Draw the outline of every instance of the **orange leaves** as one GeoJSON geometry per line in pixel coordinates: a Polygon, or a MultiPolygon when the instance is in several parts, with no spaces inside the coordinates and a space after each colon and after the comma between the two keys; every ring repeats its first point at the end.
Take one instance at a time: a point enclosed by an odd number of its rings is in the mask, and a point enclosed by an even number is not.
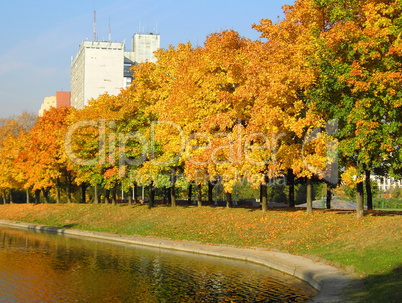
{"type": "Polygon", "coordinates": [[[53,108],[45,112],[44,116],[40,118],[38,122],[30,132],[26,144],[30,147],[30,151],[25,157],[20,159],[21,169],[25,172],[27,180],[25,186],[28,187],[32,186],[35,190],[54,186],[67,168],[66,160],[64,157],[64,150],[63,146],[64,140],[64,135],[67,128],[66,118],[72,110],[64,107],[59,109],[53,108]]]}

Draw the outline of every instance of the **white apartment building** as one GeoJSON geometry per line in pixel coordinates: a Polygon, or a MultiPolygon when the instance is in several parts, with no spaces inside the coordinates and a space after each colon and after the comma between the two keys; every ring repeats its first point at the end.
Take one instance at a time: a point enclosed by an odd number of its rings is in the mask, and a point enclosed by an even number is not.
{"type": "Polygon", "coordinates": [[[135,61],[136,63],[151,62],[156,62],[156,58],[153,53],[160,48],[160,35],[149,33],[151,34],[135,34],[132,39],[132,50],[134,54],[135,61]]]}
{"type": "Polygon", "coordinates": [[[371,180],[375,181],[382,192],[387,192],[389,189],[394,188],[402,188],[402,180],[399,180],[392,177],[386,177],[375,175],[371,175],[371,180]]]}
{"type": "Polygon", "coordinates": [[[71,71],[71,105],[76,108],[80,109],[87,105],[91,98],[96,98],[100,95],[106,93],[113,95],[117,95],[123,86],[124,70],[124,43],[101,42],[95,41],[84,41],[80,46],[77,56],[72,62],[71,71]]]}
{"type": "Polygon", "coordinates": [[[107,93],[111,95],[115,95],[119,94],[121,89],[127,87],[132,82],[132,75],[130,69],[132,65],[144,62],[156,62],[153,52],[160,48],[160,36],[153,34],[134,34],[132,41],[133,52],[125,52],[125,44],[121,43],[104,41],[85,41],[80,45],[78,53],[72,61],[71,68],[71,106],[81,109],[87,105],[89,100],[98,98],[102,94],[107,93]]]}

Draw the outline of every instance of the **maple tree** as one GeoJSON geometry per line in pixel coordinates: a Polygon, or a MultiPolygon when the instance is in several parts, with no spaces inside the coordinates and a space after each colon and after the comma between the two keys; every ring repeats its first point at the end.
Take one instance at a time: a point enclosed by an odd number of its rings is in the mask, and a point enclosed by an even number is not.
{"type": "MultiPolygon", "coordinates": [[[[170,162],[167,156],[162,153],[162,145],[159,141],[164,138],[160,133],[157,120],[158,112],[154,112],[153,105],[165,94],[169,86],[163,83],[168,81],[170,73],[168,59],[166,59],[165,64],[143,63],[132,68],[135,77],[131,86],[122,92],[122,99],[125,105],[121,112],[123,119],[121,125],[120,132],[130,134],[125,145],[126,162],[120,163],[120,167],[128,177],[126,180],[126,187],[149,186],[151,202],[148,206],[152,207],[154,202],[155,187],[172,187],[170,180],[169,173],[166,166],[162,164],[166,161],[170,162]]],[[[172,203],[173,207],[175,203],[174,190],[170,190],[173,196],[172,203]]],[[[162,58],[164,55],[162,49],[157,56],[162,58]]],[[[168,134],[165,130],[164,134],[168,134]]]]}
{"type": "MultiPolygon", "coordinates": [[[[258,56],[254,56],[255,61],[249,86],[257,97],[252,110],[252,115],[248,129],[248,133],[262,133],[254,143],[257,152],[252,152],[253,159],[262,164],[250,167],[253,173],[261,175],[256,180],[278,177],[285,174],[299,178],[306,178],[310,180],[316,175],[321,178],[328,159],[325,144],[329,138],[325,133],[315,131],[325,127],[325,121],[320,113],[314,110],[309,100],[308,92],[315,84],[318,72],[307,64],[306,59],[316,54],[316,46],[310,42],[314,39],[314,30],[323,24],[322,12],[313,6],[311,1],[296,1],[294,6],[284,5],[285,19],[274,25],[271,20],[261,20],[260,24],[254,26],[268,42],[261,44],[258,50],[258,56]]],[[[311,212],[311,197],[307,196],[307,213],[311,212]]],[[[307,181],[309,192],[311,192],[311,182],[307,181]]]]}
{"type": "Polygon", "coordinates": [[[179,185],[184,186],[188,185],[178,178],[178,173],[183,172],[183,160],[181,156],[183,152],[184,142],[184,137],[183,128],[191,116],[197,114],[190,108],[185,109],[183,105],[188,104],[186,97],[182,92],[187,92],[189,88],[185,81],[190,81],[192,74],[188,70],[191,65],[191,60],[197,57],[197,53],[189,43],[187,44],[180,44],[175,48],[171,47],[166,50],[161,50],[156,53],[158,60],[155,67],[154,82],[158,88],[155,92],[155,101],[149,108],[149,113],[153,115],[154,120],[150,128],[149,138],[151,143],[150,148],[150,159],[146,166],[155,186],[169,188],[169,199],[172,206],[176,206],[176,187],[179,185]]]}
{"type": "MultiPolygon", "coordinates": [[[[158,89],[158,100],[150,109],[159,118],[154,125],[154,139],[159,149],[155,159],[149,163],[149,170],[152,166],[155,174],[167,175],[172,172],[169,180],[172,192],[174,193],[176,171],[184,171],[186,178],[186,182],[180,182],[186,188],[190,183],[195,182],[199,194],[201,186],[215,176],[226,175],[230,172],[226,168],[235,163],[229,157],[228,140],[234,127],[239,119],[242,119],[249,108],[247,99],[242,96],[238,95],[238,91],[244,81],[243,70],[247,61],[243,51],[250,42],[246,39],[242,38],[234,31],[226,31],[208,36],[204,47],[193,48],[190,44],[180,44],[175,48],[171,47],[167,50],[157,53],[158,60],[155,70],[155,77],[158,89]]],[[[231,193],[235,181],[235,168],[231,176],[223,179],[226,192],[231,193]]],[[[197,197],[200,206],[200,193],[197,197]]]]}
{"type": "Polygon", "coordinates": [[[21,144],[24,134],[17,136],[10,134],[6,137],[8,138],[2,142],[2,146],[0,150],[1,157],[0,162],[0,168],[3,172],[0,177],[0,186],[2,193],[3,204],[7,201],[12,202],[12,198],[11,193],[12,189],[17,189],[23,187],[23,183],[18,181],[22,181],[18,179],[19,171],[15,168],[14,161],[18,156],[19,152],[25,147],[21,144]]]}
{"type": "Polygon", "coordinates": [[[64,107],[58,109],[52,108],[46,112],[38,121],[34,127],[29,132],[25,144],[25,150],[21,151],[19,155],[15,160],[15,164],[19,171],[24,173],[25,182],[24,187],[42,191],[47,202],[50,188],[56,188],[56,197],[58,202],[60,202],[60,189],[63,183],[68,182],[68,176],[70,171],[63,155],[64,151],[63,147],[66,125],[65,120],[72,109],[64,107]]]}
{"type": "MultiPolygon", "coordinates": [[[[241,174],[240,170],[242,153],[236,148],[241,146],[241,120],[244,124],[249,118],[249,112],[253,99],[244,94],[245,73],[248,63],[247,51],[251,41],[242,37],[235,31],[224,31],[219,33],[214,33],[207,37],[204,47],[200,47],[187,52],[188,60],[178,71],[181,75],[174,83],[176,89],[163,103],[165,109],[159,118],[169,118],[181,127],[184,137],[188,138],[182,158],[184,162],[184,169],[187,181],[195,183],[199,194],[201,186],[207,183],[211,188],[211,181],[221,180],[226,194],[227,206],[231,207],[231,193],[235,184],[240,181],[241,174]]],[[[200,193],[196,198],[200,201],[200,193]]]]}
{"type": "Polygon", "coordinates": [[[88,106],[71,114],[68,119],[68,130],[65,141],[66,155],[71,165],[76,173],[75,183],[81,187],[81,199],[83,203],[86,199],[86,190],[88,186],[93,186],[95,191],[94,202],[98,204],[99,198],[98,185],[106,190],[105,198],[107,203],[109,202],[110,192],[112,192],[112,203],[116,202],[115,194],[117,184],[121,183],[121,179],[119,173],[119,149],[117,133],[117,128],[121,120],[121,116],[119,112],[123,104],[120,96],[112,96],[105,94],[100,96],[95,100],[91,100],[88,106]]]}
{"type": "MultiPolygon", "coordinates": [[[[368,210],[372,208],[370,181],[370,171],[377,168],[386,167],[388,162],[396,164],[399,152],[401,128],[401,95],[400,88],[402,83],[401,64],[401,23],[402,1],[348,1],[331,1],[331,6],[325,1],[315,1],[320,10],[326,14],[325,28],[315,40],[321,51],[312,64],[321,72],[316,88],[312,93],[315,105],[330,119],[335,118],[339,120],[339,130],[337,136],[340,140],[340,149],[346,170],[343,179],[350,184],[357,186],[357,204],[359,217],[363,215],[363,180],[366,175],[367,204],[368,210]]],[[[391,163],[390,167],[397,167],[391,163]]]]}
{"type": "MultiPolygon", "coordinates": [[[[33,114],[24,113],[15,118],[1,119],[0,122],[0,168],[2,172],[0,179],[0,187],[4,204],[5,201],[12,201],[12,197],[11,193],[12,189],[22,189],[26,180],[25,174],[23,170],[21,170],[16,161],[20,154],[26,152],[27,135],[30,130],[35,124],[37,119],[33,114]]],[[[27,189],[26,193],[27,201],[29,201],[29,193],[27,189]]]]}

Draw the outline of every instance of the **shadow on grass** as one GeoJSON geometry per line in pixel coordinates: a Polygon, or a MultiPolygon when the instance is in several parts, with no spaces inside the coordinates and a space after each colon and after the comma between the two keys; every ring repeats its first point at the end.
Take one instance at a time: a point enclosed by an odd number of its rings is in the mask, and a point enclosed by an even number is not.
{"type": "MultiPolygon", "coordinates": [[[[278,206],[269,206],[267,212],[275,211],[278,212],[305,212],[305,208],[295,207],[291,207],[293,208],[288,207],[278,206]]],[[[252,206],[246,205],[233,205],[230,209],[245,209],[249,211],[249,212],[262,211],[261,207],[252,206]]],[[[185,200],[177,200],[176,203],[176,207],[181,208],[198,208],[198,204],[190,204],[185,200]]],[[[217,205],[210,203],[206,201],[202,201],[202,208],[207,208],[226,209],[226,204],[220,203],[222,204],[217,205]]],[[[118,206],[123,207],[127,206],[136,207],[144,207],[148,208],[149,204],[149,201],[145,201],[144,203],[132,203],[131,205],[122,203],[117,204],[118,206]]],[[[155,201],[153,205],[154,209],[156,207],[168,208],[172,207],[170,203],[164,203],[160,201],[155,201]]]]}
{"type": "Polygon", "coordinates": [[[359,281],[359,284],[363,284],[362,287],[358,287],[348,290],[346,294],[349,298],[355,302],[364,303],[375,303],[379,302],[390,303],[400,303],[402,299],[402,266],[393,269],[390,273],[373,275],[368,276],[361,281],[359,281]]]}
{"type": "MultiPolygon", "coordinates": [[[[297,207],[275,206],[268,206],[267,212],[305,212],[307,208],[303,207],[297,207]]],[[[402,216],[402,211],[394,210],[391,211],[377,210],[366,211],[364,213],[365,216],[402,216]]],[[[335,209],[317,208],[313,208],[313,212],[332,212],[338,214],[352,214],[357,212],[351,209],[335,209]]],[[[217,206],[214,202],[202,201],[202,207],[221,208],[226,208],[226,202],[220,200],[217,206]]],[[[230,208],[238,209],[237,208],[243,209],[247,209],[249,212],[262,211],[261,206],[239,205],[234,205],[230,208]]],[[[178,199],[176,202],[176,207],[187,208],[194,208],[198,207],[197,204],[191,203],[189,205],[188,200],[184,200],[178,199]]],[[[149,200],[142,203],[134,202],[130,205],[127,203],[117,203],[118,206],[123,207],[131,206],[132,207],[140,207],[138,206],[149,207],[149,200]]],[[[155,200],[153,207],[171,207],[171,204],[166,202],[164,204],[163,200],[155,200]]]]}
{"type": "Polygon", "coordinates": [[[67,224],[60,227],[60,229],[67,229],[72,228],[78,225],[79,224],[74,223],[72,224],[67,224]]]}
{"type": "Polygon", "coordinates": [[[371,211],[367,211],[365,214],[367,215],[376,216],[402,216],[402,211],[392,211],[375,210],[371,211]]]}

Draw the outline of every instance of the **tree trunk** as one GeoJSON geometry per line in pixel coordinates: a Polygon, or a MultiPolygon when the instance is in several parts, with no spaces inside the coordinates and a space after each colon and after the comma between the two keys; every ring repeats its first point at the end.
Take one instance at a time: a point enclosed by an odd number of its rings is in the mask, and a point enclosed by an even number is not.
{"type": "Polygon", "coordinates": [[[228,208],[232,208],[233,206],[232,198],[232,194],[230,193],[225,192],[226,202],[226,207],[228,208]]]}
{"type": "Polygon", "coordinates": [[[133,197],[131,193],[128,193],[128,205],[131,206],[133,201],[133,197]]]}
{"type": "Polygon", "coordinates": [[[26,196],[26,203],[29,204],[30,202],[30,200],[29,189],[27,189],[25,190],[26,196]]]}
{"type": "Polygon", "coordinates": [[[150,199],[148,207],[150,209],[154,206],[155,190],[154,186],[153,185],[153,181],[152,181],[149,187],[150,195],[150,199]]]}
{"type": "Polygon", "coordinates": [[[289,207],[295,207],[295,199],[294,190],[295,192],[294,185],[294,176],[293,171],[292,169],[288,169],[287,178],[287,180],[289,188],[288,201],[289,199],[289,207]]]}
{"type": "Polygon", "coordinates": [[[356,186],[356,212],[357,218],[360,218],[364,216],[364,189],[363,182],[359,182],[356,186]]]}
{"type": "Polygon", "coordinates": [[[81,191],[81,203],[86,203],[86,191],[87,185],[84,183],[82,183],[80,187],[81,191]]]}
{"type": "Polygon", "coordinates": [[[267,183],[265,182],[264,184],[260,184],[260,200],[263,213],[264,211],[265,213],[268,209],[267,194],[267,183]]]}
{"type": "Polygon", "coordinates": [[[39,204],[40,202],[40,189],[36,189],[35,192],[35,204],[39,204]]]}
{"type": "Polygon", "coordinates": [[[112,188],[110,192],[111,194],[112,205],[116,205],[117,193],[117,185],[114,185],[116,186],[112,188]]]}
{"type": "Polygon", "coordinates": [[[7,204],[11,204],[13,203],[12,200],[11,193],[11,189],[9,189],[6,193],[6,198],[7,204]]]}
{"type": "Polygon", "coordinates": [[[106,189],[105,192],[105,204],[109,204],[110,202],[110,189],[106,189]]]}
{"type": "Polygon", "coordinates": [[[99,204],[99,189],[97,184],[95,184],[94,187],[94,204],[97,204],[95,205],[99,204]]]}
{"type": "Polygon", "coordinates": [[[312,203],[313,199],[312,194],[312,180],[311,178],[307,178],[307,191],[306,195],[307,195],[306,199],[307,207],[306,212],[308,215],[312,214],[312,203]]]}
{"type": "Polygon", "coordinates": [[[43,189],[43,193],[44,199],[46,204],[50,203],[49,196],[49,189],[47,188],[48,189],[43,189]]]}
{"type": "Polygon", "coordinates": [[[208,181],[208,203],[212,204],[213,202],[213,189],[214,187],[211,181],[208,181]]]}
{"type": "Polygon", "coordinates": [[[10,189],[9,192],[9,203],[11,204],[15,203],[13,201],[12,191],[14,190],[10,189]]]}
{"type": "Polygon", "coordinates": [[[188,189],[188,204],[190,205],[192,202],[192,183],[190,183],[188,189]]]}
{"type": "Polygon", "coordinates": [[[331,209],[331,205],[332,195],[331,185],[326,183],[326,209],[331,209]]]}
{"type": "Polygon", "coordinates": [[[170,196],[169,200],[170,200],[171,207],[175,207],[177,206],[176,201],[176,195],[175,184],[171,184],[173,185],[171,186],[169,192],[170,196]]]}
{"type": "Polygon", "coordinates": [[[1,191],[2,204],[6,204],[5,191],[3,188],[1,191]]]}
{"type": "Polygon", "coordinates": [[[8,190],[4,190],[4,204],[8,204],[10,201],[10,197],[8,193],[8,190]]]}
{"type": "Polygon", "coordinates": [[[171,186],[170,191],[171,203],[171,207],[176,207],[176,192],[175,188],[176,180],[176,172],[175,168],[172,168],[171,171],[171,186]]]}
{"type": "Polygon", "coordinates": [[[370,170],[365,170],[365,182],[366,190],[367,204],[367,208],[368,210],[372,210],[373,208],[372,189],[371,188],[370,170]]]}
{"type": "Polygon", "coordinates": [[[70,182],[67,183],[66,192],[66,201],[68,204],[71,203],[71,186],[70,182]]]}
{"type": "Polygon", "coordinates": [[[167,193],[166,193],[168,201],[167,204],[171,205],[172,201],[171,191],[171,187],[170,187],[166,189],[167,191],[167,193]]]}
{"type": "Polygon", "coordinates": [[[57,185],[55,186],[56,194],[56,203],[59,204],[60,204],[61,198],[60,188],[59,185],[57,185]]]}
{"type": "Polygon", "coordinates": [[[137,183],[134,183],[133,193],[133,197],[134,203],[138,203],[138,199],[137,192],[138,187],[137,183]]]}
{"type": "Polygon", "coordinates": [[[197,193],[196,197],[197,201],[197,206],[200,207],[202,206],[202,184],[197,184],[196,189],[197,187],[197,193]]]}
{"type": "Polygon", "coordinates": [[[7,204],[8,203],[7,198],[7,191],[5,188],[2,192],[2,194],[3,204],[7,204]]]}

